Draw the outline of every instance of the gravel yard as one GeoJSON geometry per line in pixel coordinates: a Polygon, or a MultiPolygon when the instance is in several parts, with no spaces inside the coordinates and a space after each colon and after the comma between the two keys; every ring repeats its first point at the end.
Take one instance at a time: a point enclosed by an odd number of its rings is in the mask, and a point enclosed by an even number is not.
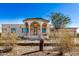
{"type": "MultiPolygon", "coordinates": [[[[5,53],[0,53],[1,56],[54,56],[60,52],[56,51],[52,50],[56,47],[48,46],[44,46],[44,51],[39,51],[39,46],[20,46],[16,45],[18,46],[14,47],[12,51],[5,53]]],[[[64,55],[70,56],[68,55],[75,56],[79,56],[79,47],[74,48],[70,53],[65,53],[64,55]]]]}
{"type": "MultiPolygon", "coordinates": [[[[24,44],[26,45],[22,46],[24,45],[20,46],[22,45],[18,45],[14,47],[13,47],[12,51],[5,53],[0,53],[1,56],[14,56],[27,55],[43,55],[41,56],[46,55],[46,51],[49,51],[53,49],[55,47],[51,46],[44,46],[44,51],[42,52],[39,51],[39,45],[34,45],[36,46],[32,45],[28,45],[24,44]],[[44,54],[44,52],[45,52],[45,53],[44,54]]],[[[27,43],[27,44],[30,43],[28,44],[33,43],[36,44],[34,43],[39,43],[39,41],[38,40],[34,41],[23,40],[19,40],[18,43],[27,43]]],[[[44,41],[44,43],[50,43],[50,41],[44,41]]],[[[48,52],[48,54],[49,54],[49,53],[48,52]]]]}
{"type": "MultiPolygon", "coordinates": [[[[53,45],[49,46],[51,45],[47,46],[44,46],[44,51],[39,51],[39,45],[33,45],[35,46],[31,45],[23,45],[25,46],[21,45],[17,45],[14,47],[13,48],[11,51],[4,53],[0,53],[0,56],[54,56],[60,52],[57,50],[56,51],[56,47],[59,47],[57,46],[51,46],[53,45]]],[[[79,56],[79,47],[77,47],[73,48],[73,50],[71,52],[63,54],[65,55],[69,56],[67,55],[75,56],[79,56]]],[[[25,43],[23,42],[28,43],[30,43],[28,44],[33,43],[39,43],[39,41],[27,41],[23,40],[25,41],[18,41],[21,43],[25,43]]],[[[50,43],[50,41],[44,41],[44,43],[50,43]]]]}
{"type": "MultiPolygon", "coordinates": [[[[29,55],[30,52],[35,52],[36,53],[39,52],[39,46],[17,46],[13,48],[12,51],[5,53],[0,53],[0,55],[5,56],[5,55],[8,56],[19,56],[24,54],[29,55]],[[34,51],[38,51],[36,52],[34,51]]],[[[48,48],[46,47],[44,47],[44,50],[52,50],[53,47],[49,46],[48,48]]],[[[41,54],[40,53],[40,55],[41,55],[41,54]]]]}

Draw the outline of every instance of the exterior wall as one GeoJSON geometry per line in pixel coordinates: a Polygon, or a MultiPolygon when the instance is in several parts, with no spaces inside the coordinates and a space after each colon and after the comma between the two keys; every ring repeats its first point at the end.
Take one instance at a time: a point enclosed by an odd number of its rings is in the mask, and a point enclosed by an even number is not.
{"type": "Polygon", "coordinates": [[[11,28],[15,28],[16,30],[17,37],[18,36],[25,36],[27,34],[23,32],[22,31],[22,26],[25,26],[22,24],[2,24],[2,33],[9,33],[7,32],[11,33],[11,28]]]}
{"type": "Polygon", "coordinates": [[[67,34],[75,38],[76,36],[76,28],[62,28],[64,29],[59,29],[56,31],[53,30],[55,29],[50,29],[50,34],[48,35],[52,38],[54,38],[54,34],[56,37],[64,37],[64,35],[68,35],[67,34]]]}
{"type": "MultiPolygon", "coordinates": [[[[6,32],[4,33],[6,33],[10,32],[11,34],[11,28],[16,28],[16,32],[17,36],[22,36],[20,37],[24,36],[22,37],[26,36],[26,34],[30,35],[28,34],[30,33],[22,32],[22,28],[25,28],[25,25],[23,24],[2,24],[2,33],[6,32]]],[[[57,33],[57,36],[61,36],[62,35],[63,37],[64,33],[63,35],[64,30],[66,30],[68,34],[69,34],[74,37],[76,36],[76,28],[67,28],[63,29],[59,29],[57,33]],[[62,33],[61,34],[61,32],[62,32],[62,33]]],[[[46,31],[47,36],[55,37],[54,36],[54,32],[56,35],[56,31],[55,33],[51,28],[50,30],[50,26],[51,25],[47,24],[48,28],[47,29],[47,33],[46,31]]],[[[43,22],[38,22],[41,24],[39,25],[43,24],[43,22]]],[[[39,33],[41,33],[42,31],[42,29],[41,29],[39,33]]],[[[41,34],[43,35],[44,33],[41,34]]],[[[31,20],[31,22],[32,22],[32,21],[31,20]]],[[[29,23],[29,22],[28,21],[28,23],[29,23]]]]}

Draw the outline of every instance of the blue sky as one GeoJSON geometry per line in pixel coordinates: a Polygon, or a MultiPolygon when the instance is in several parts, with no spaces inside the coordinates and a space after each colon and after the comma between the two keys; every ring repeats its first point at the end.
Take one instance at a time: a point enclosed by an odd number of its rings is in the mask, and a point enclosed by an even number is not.
{"type": "MultiPolygon", "coordinates": [[[[26,18],[33,18],[31,17],[36,18],[36,17],[40,18],[40,17],[48,19],[47,16],[50,15],[51,12],[60,12],[64,14],[65,15],[70,17],[72,22],[71,23],[70,25],[69,23],[69,27],[78,27],[79,29],[79,4],[75,3],[77,4],[72,3],[74,4],[67,4],[69,3],[64,4],[66,3],[60,4],[56,3],[58,4],[54,3],[38,3],[40,4],[36,3],[27,3],[23,4],[25,3],[21,4],[20,3],[16,4],[9,3],[8,5],[8,3],[4,4],[0,3],[0,24],[10,24],[8,23],[12,24],[23,23],[22,20],[26,18]]],[[[78,31],[79,33],[79,30],[78,31]]]]}

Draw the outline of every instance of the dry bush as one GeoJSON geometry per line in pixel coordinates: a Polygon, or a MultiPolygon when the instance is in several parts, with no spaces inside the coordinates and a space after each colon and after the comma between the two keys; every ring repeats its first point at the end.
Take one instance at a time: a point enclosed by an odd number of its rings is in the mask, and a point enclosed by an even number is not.
{"type": "Polygon", "coordinates": [[[74,37],[71,33],[70,35],[67,30],[64,30],[64,33],[62,30],[61,42],[60,40],[60,45],[62,52],[70,52],[75,45],[74,41],[74,37]]]}
{"type": "Polygon", "coordinates": [[[0,44],[3,44],[7,46],[12,46],[16,45],[17,41],[18,38],[17,38],[15,33],[2,33],[0,39],[0,44]]]}
{"type": "Polygon", "coordinates": [[[70,34],[68,30],[64,29],[62,29],[58,34],[58,38],[60,38],[60,46],[59,44],[60,49],[59,50],[61,54],[62,55],[67,52],[69,53],[72,49],[74,46],[75,48],[74,37],[76,37],[72,34],[70,34]]]}
{"type": "Polygon", "coordinates": [[[17,46],[16,43],[18,43],[18,39],[21,39],[17,37],[15,33],[2,33],[0,37],[0,52],[3,52],[1,53],[11,51],[15,56],[17,52],[16,51],[15,47],[17,46]]]}
{"type": "Polygon", "coordinates": [[[68,31],[68,30],[65,29],[63,30],[58,29],[57,31],[53,31],[50,33],[50,37],[53,43],[56,42],[56,45],[58,42],[59,46],[60,49],[59,49],[62,53],[66,52],[70,52],[71,50],[75,45],[74,41],[74,37],[72,33],[71,35],[68,31]]]}

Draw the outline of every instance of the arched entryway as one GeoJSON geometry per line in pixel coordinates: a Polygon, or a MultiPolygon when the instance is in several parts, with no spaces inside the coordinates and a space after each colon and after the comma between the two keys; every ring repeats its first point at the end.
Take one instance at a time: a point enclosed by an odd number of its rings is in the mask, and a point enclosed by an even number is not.
{"type": "Polygon", "coordinates": [[[40,24],[38,22],[34,21],[35,22],[32,22],[30,26],[30,30],[31,34],[36,35],[38,35],[40,30],[40,24]]]}

